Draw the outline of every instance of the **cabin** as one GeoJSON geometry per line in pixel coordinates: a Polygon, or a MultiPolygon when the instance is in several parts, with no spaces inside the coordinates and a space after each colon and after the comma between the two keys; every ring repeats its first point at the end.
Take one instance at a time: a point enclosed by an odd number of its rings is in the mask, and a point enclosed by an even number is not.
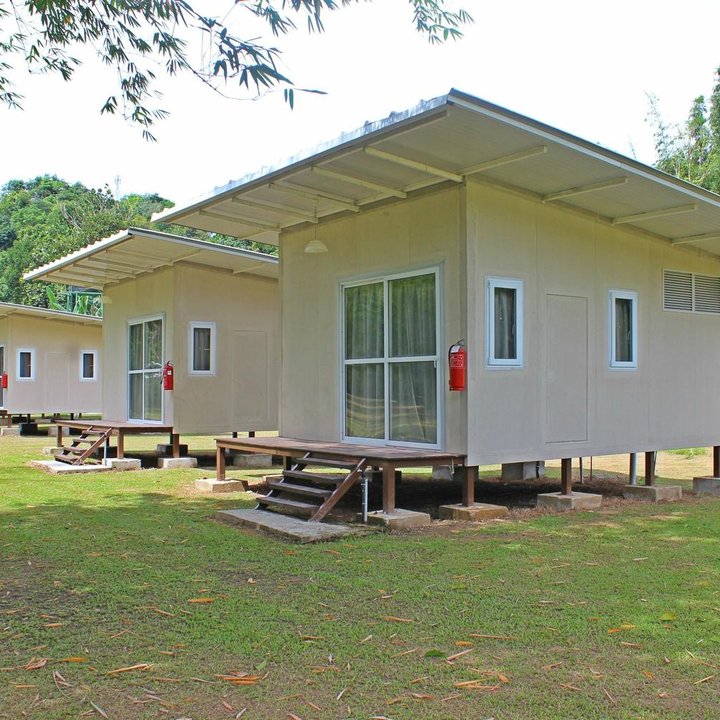
{"type": "Polygon", "coordinates": [[[465,468],[464,505],[473,504],[473,473],[482,464],[562,460],[562,496],[571,497],[570,458],[619,453],[645,453],[646,482],[652,485],[655,450],[691,446],[715,446],[715,477],[720,473],[720,405],[715,397],[720,349],[720,197],[613,151],[454,89],[448,94],[363,127],[283,165],[228,184],[197,203],[165,212],[163,220],[207,230],[279,244],[282,336],[280,437],[272,442],[303,472],[302,452],[323,451],[383,470],[384,512],[395,512],[394,467],[445,460],[465,468]],[[464,382],[449,388],[449,349],[466,352],[464,382]]]}
{"type": "Polygon", "coordinates": [[[25,277],[101,289],[104,316],[102,349],[103,419],[125,433],[164,428],[172,434],[185,433],[207,434],[278,429],[279,326],[278,258],[242,249],[145,229],[132,228],[103,239],[29,273],[25,277]]]}
{"type": "Polygon", "coordinates": [[[34,426],[29,421],[35,416],[69,415],[100,412],[102,403],[102,319],[92,316],[8,303],[0,303],[0,410],[0,422],[10,429],[14,416],[23,421],[20,429],[30,431],[34,426]]]}

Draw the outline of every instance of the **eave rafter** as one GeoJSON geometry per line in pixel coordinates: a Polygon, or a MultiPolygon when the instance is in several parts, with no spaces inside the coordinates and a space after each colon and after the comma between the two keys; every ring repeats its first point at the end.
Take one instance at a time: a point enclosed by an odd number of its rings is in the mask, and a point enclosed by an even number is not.
{"type": "Polygon", "coordinates": [[[623,185],[628,182],[628,178],[623,177],[616,178],[575,187],[569,188],[544,195],[541,199],[543,203],[546,203],[595,192],[623,185]]]}
{"type": "Polygon", "coordinates": [[[698,207],[697,203],[691,203],[682,205],[624,216],[613,218],[611,220],[611,225],[629,224],[668,216],[678,214],[696,211],[698,207]]]}
{"type": "Polygon", "coordinates": [[[673,246],[678,245],[689,244],[701,242],[715,241],[720,240],[720,232],[706,234],[677,238],[670,241],[673,246]]]}
{"type": "Polygon", "coordinates": [[[198,213],[201,217],[207,217],[211,219],[219,220],[225,222],[236,222],[244,224],[250,227],[255,227],[267,230],[279,231],[283,228],[278,224],[267,223],[239,216],[204,210],[199,210],[198,213]]]}
{"type": "Polygon", "coordinates": [[[465,168],[458,172],[462,175],[470,175],[479,173],[509,164],[526,160],[545,153],[549,150],[547,145],[541,145],[485,161],[465,168]]]}
{"type": "Polygon", "coordinates": [[[298,209],[284,206],[280,203],[275,203],[268,201],[251,200],[243,197],[232,197],[231,202],[240,205],[261,210],[272,213],[280,213],[301,219],[313,223],[317,223],[318,219],[316,215],[308,212],[304,212],[298,209]]]}
{"type": "Polygon", "coordinates": [[[435,176],[444,180],[449,180],[458,183],[462,183],[464,179],[462,175],[442,169],[408,158],[396,155],[376,148],[371,146],[365,146],[363,149],[367,155],[406,167],[424,172],[424,173],[435,176]]]}
{"type": "Polygon", "coordinates": [[[369,180],[315,165],[310,170],[317,175],[342,182],[353,184],[370,189],[378,193],[388,196],[396,197],[402,199],[407,198],[407,193],[402,190],[374,182],[369,180]]]}
{"type": "Polygon", "coordinates": [[[336,205],[342,210],[347,210],[351,212],[357,213],[360,209],[359,205],[352,200],[326,191],[315,190],[306,186],[299,185],[288,181],[283,181],[284,184],[275,183],[270,183],[268,187],[274,190],[292,194],[316,201],[322,200],[336,205]]]}

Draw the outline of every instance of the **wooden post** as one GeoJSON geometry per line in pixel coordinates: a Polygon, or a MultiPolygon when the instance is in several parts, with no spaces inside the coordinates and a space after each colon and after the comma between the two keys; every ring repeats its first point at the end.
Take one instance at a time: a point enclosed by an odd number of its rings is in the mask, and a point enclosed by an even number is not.
{"type": "Polygon", "coordinates": [[[122,429],[118,429],[117,452],[117,459],[124,459],[124,433],[122,429]]]}
{"type": "Polygon", "coordinates": [[[283,458],[283,464],[284,470],[291,470],[292,468],[292,460],[291,456],[287,455],[286,454],[283,458]]]}
{"type": "Polygon", "coordinates": [[[180,450],[179,433],[174,433],[170,432],[170,440],[172,447],[172,458],[180,458],[180,450]]]}
{"type": "MultiPolygon", "coordinates": [[[[63,429],[61,425],[57,425],[57,439],[56,446],[58,447],[62,447],[63,445],[63,429]]],[[[10,426],[8,423],[8,427],[10,426]]]]}
{"type": "Polygon", "coordinates": [[[463,496],[462,503],[464,507],[470,507],[474,505],[474,488],[475,482],[478,472],[478,466],[466,466],[464,469],[463,496]]]}
{"type": "Polygon", "coordinates": [[[653,486],[655,482],[655,457],[656,453],[654,451],[645,452],[645,486],[653,486]]]}
{"type": "Polygon", "coordinates": [[[561,494],[566,495],[572,495],[572,458],[563,458],[561,461],[561,494]]]}
{"type": "Polygon", "coordinates": [[[637,484],[637,453],[630,453],[629,460],[629,484],[633,485],[637,484]]]}
{"type": "Polygon", "coordinates": [[[720,446],[713,446],[713,477],[715,478],[720,477],[720,446]]]}
{"type": "Polygon", "coordinates": [[[254,438],[255,436],[255,432],[256,431],[252,430],[248,432],[248,437],[250,438],[254,438]]]}
{"type": "Polygon", "coordinates": [[[383,512],[387,514],[391,514],[395,512],[395,468],[391,466],[383,466],[383,512]]]}
{"type": "Polygon", "coordinates": [[[225,449],[216,443],[216,479],[219,481],[224,481],[226,477],[225,449]]]}

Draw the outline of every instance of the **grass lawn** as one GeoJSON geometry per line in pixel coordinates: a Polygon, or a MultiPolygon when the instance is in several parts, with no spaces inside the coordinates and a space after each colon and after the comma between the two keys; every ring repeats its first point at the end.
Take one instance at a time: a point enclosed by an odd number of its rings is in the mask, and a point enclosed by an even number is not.
{"type": "Polygon", "coordinates": [[[674,505],[618,503],[600,513],[516,515],[509,521],[473,526],[438,523],[431,529],[405,535],[372,535],[336,543],[294,546],[225,526],[209,518],[216,509],[254,505],[251,494],[207,498],[190,491],[190,483],[204,471],[148,471],[55,477],[25,467],[48,439],[0,437],[0,718],[77,718],[211,720],[218,718],[355,719],[465,718],[470,719],[717,718],[720,707],[720,499],[690,499],[674,505]]]}

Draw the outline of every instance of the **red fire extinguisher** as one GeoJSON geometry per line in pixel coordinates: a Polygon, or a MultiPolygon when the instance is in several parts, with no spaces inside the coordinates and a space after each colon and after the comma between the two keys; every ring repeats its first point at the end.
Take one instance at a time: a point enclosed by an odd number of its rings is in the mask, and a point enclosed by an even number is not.
{"type": "Polygon", "coordinates": [[[466,389],[466,380],[467,354],[464,345],[464,341],[461,340],[450,347],[448,355],[449,373],[449,389],[452,391],[462,391],[466,389]]]}
{"type": "Polygon", "coordinates": [[[0,377],[0,386],[3,390],[8,388],[8,376],[7,372],[3,372],[1,376],[0,377]]]}
{"type": "Polygon", "coordinates": [[[174,370],[173,366],[169,360],[163,365],[162,374],[163,390],[170,391],[174,389],[174,370]]]}

